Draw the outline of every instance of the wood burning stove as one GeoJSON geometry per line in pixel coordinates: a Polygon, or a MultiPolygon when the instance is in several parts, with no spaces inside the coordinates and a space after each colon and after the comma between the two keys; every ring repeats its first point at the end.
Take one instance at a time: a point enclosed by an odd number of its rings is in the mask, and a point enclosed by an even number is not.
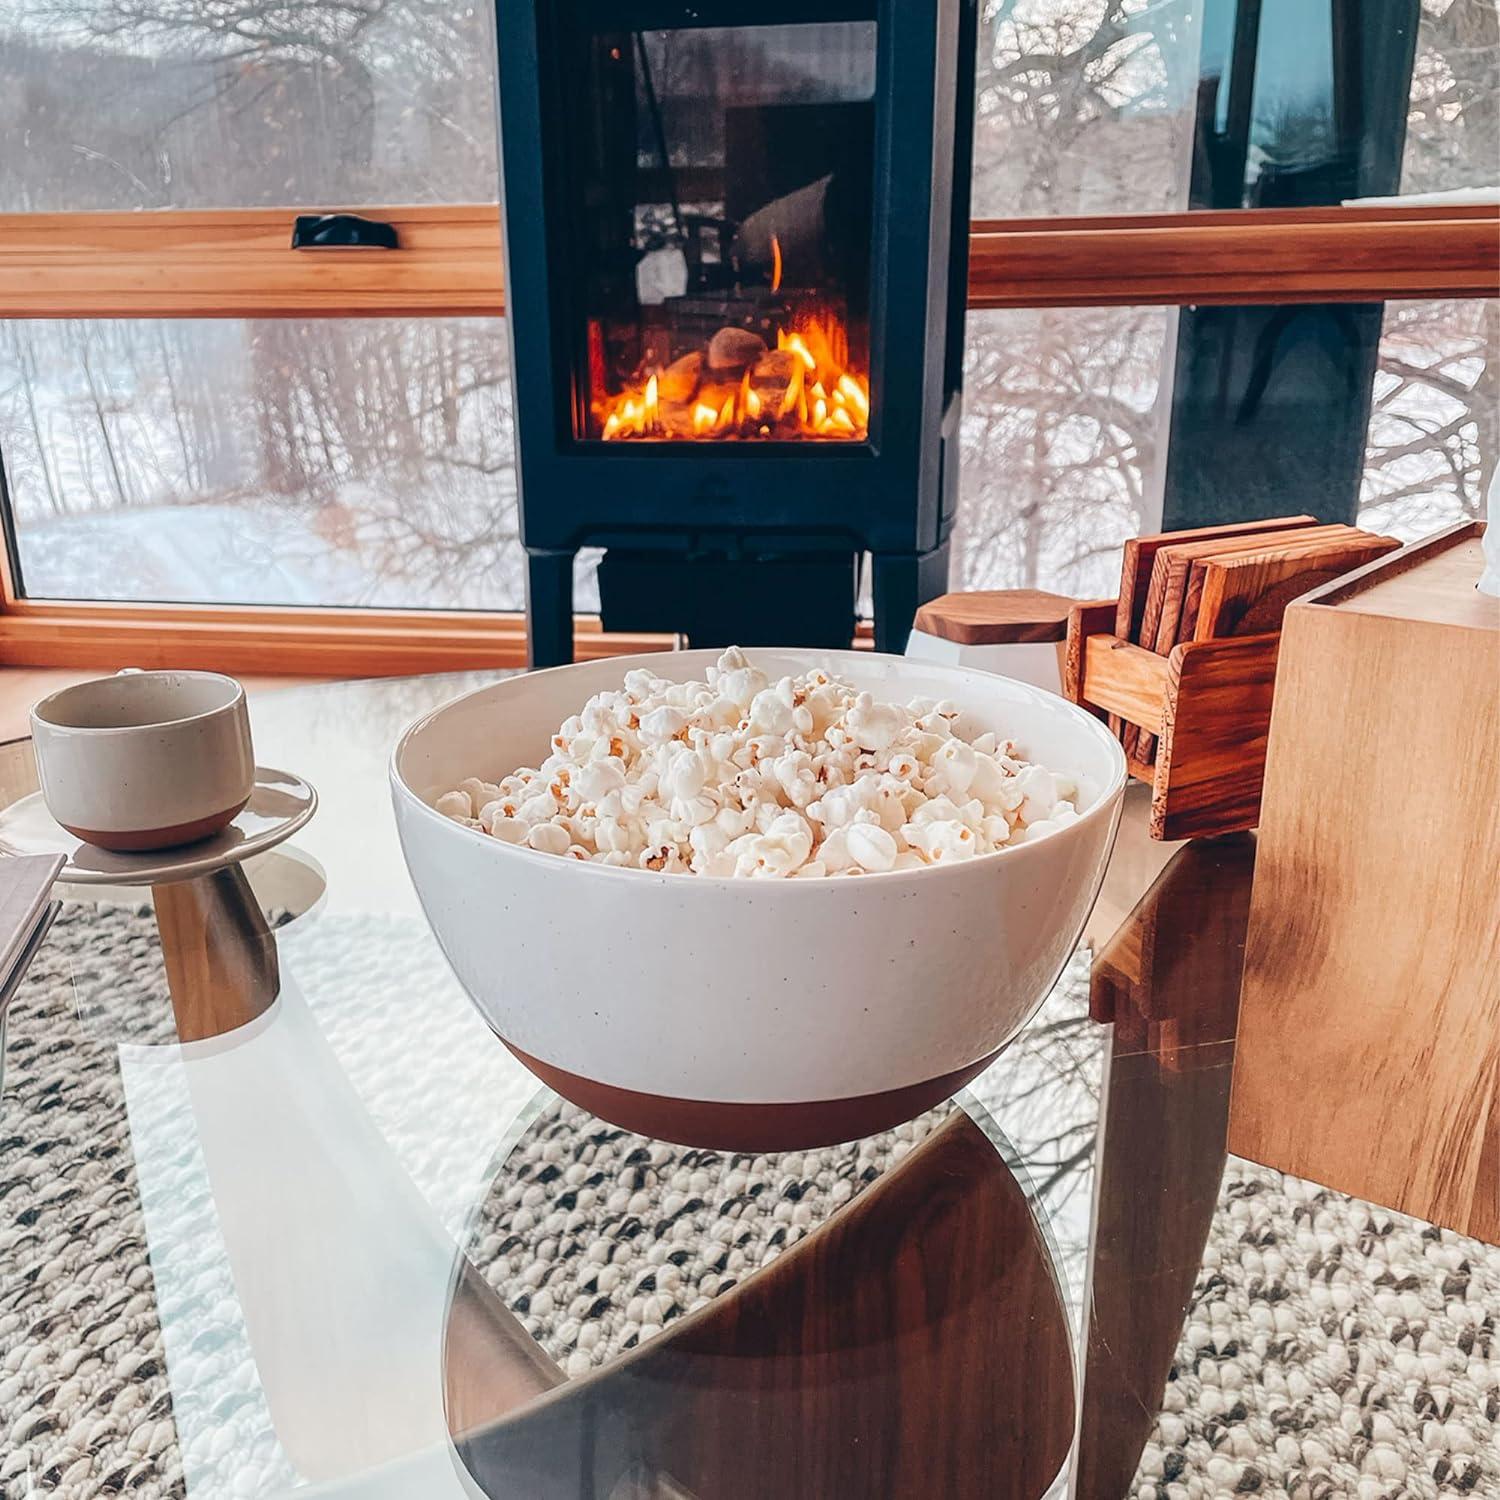
{"type": "Polygon", "coordinates": [[[855,559],[870,552],[878,647],[901,650],[918,603],[944,589],[957,489],[975,33],[975,0],[697,0],[497,0],[507,276],[532,661],[539,666],[571,659],[572,561],[581,546],[607,548],[600,581],[606,628],[685,630],[704,646],[734,635],[748,643],[846,643],[853,623],[855,559]]]}

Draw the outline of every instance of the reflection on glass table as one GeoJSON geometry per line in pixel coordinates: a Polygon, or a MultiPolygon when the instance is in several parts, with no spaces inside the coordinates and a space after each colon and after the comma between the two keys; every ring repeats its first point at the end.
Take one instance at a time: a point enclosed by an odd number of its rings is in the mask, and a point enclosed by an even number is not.
{"type": "MultiPolygon", "coordinates": [[[[1032,1023],[962,1098],[881,1137],[823,1151],[737,1158],[629,1136],[540,1090],[479,1022],[435,948],[405,877],[387,807],[385,753],[401,724],[461,685],[436,679],[299,689],[256,702],[257,747],[319,785],[324,805],[302,835],[233,878],[147,892],[75,888],[13,1010],[0,1163],[0,1495],[431,1496],[1153,1495],[1254,1491],[1356,1495],[1365,1476],[1415,1493],[1484,1493],[1498,1482],[1490,1321],[1500,1305],[1500,1252],[1224,1156],[1229,1076],[1253,841],[1150,847],[1132,805],[1087,946],[1032,1023]]],[[[11,799],[34,786],[27,745],[0,747],[0,788],[11,799]]]]}

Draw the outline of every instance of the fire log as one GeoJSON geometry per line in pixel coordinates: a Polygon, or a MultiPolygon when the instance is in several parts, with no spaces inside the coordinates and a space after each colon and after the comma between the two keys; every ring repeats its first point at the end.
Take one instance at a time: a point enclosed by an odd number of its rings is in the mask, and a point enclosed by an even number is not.
{"type": "Polygon", "coordinates": [[[662,401],[672,403],[687,403],[691,401],[698,388],[705,356],[700,350],[685,355],[672,362],[659,376],[659,393],[662,401]]]}
{"type": "Polygon", "coordinates": [[[763,338],[751,331],[734,327],[722,327],[713,335],[708,345],[707,362],[709,371],[716,380],[738,380],[743,373],[768,351],[763,338]]]}

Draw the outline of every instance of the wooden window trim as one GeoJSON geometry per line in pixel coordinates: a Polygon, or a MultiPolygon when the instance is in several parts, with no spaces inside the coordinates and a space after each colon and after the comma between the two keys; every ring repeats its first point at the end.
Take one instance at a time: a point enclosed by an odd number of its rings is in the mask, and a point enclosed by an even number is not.
{"type": "MultiPolygon", "coordinates": [[[[499,218],[495,204],[357,209],[395,224],[403,247],[397,251],[290,251],[291,209],[0,215],[0,318],[443,316],[496,316],[504,313],[499,218]]],[[[973,222],[969,306],[980,309],[1062,306],[1181,305],[1500,296],[1500,205],[1395,204],[1324,208],[973,222]]],[[[0,666],[212,666],[243,672],[265,669],[270,652],[278,671],[319,675],[379,675],[522,665],[525,654],[524,618],[510,613],[86,603],[17,598],[6,557],[0,557],[0,666]]],[[[668,637],[603,636],[595,619],[579,618],[575,647],[580,658],[665,648],[668,637]]]]}
{"type": "MultiPolygon", "coordinates": [[[[357,609],[291,610],[270,606],[217,607],[161,604],[84,604],[59,601],[17,601],[0,618],[0,668],[11,666],[117,669],[126,666],[336,677],[382,676],[525,666],[526,658],[525,617],[517,613],[357,609]]],[[[579,616],[575,623],[575,655],[578,660],[671,649],[671,636],[602,634],[597,617],[579,616]]]]}
{"type": "Polygon", "coordinates": [[[971,227],[970,306],[983,308],[1095,305],[1190,305],[1351,301],[1500,295],[1500,205],[1420,205],[1219,212],[1058,221],[977,221],[971,227]]]}
{"type": "MultiPolygon", "coordinates": [[[[178,212],[0,215],[0,317],[158,317],[495,316],[504,313],[498,209],[494,204],[360,209],[396,225],[401,250],[290,250],[292,208],[178,212]]],[[[978,220],[971,227],[970,306],[981,308],[1099,305],[1174,305],[1500,295],[1500,205],[1378,205],[1328,209],[1260,210],[1070,219],[978,220]]]]}

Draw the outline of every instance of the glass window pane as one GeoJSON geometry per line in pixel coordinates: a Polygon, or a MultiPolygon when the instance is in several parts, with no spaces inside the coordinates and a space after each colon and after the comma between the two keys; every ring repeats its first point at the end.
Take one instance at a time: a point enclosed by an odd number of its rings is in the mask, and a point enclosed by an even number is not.
{"type": "Polygon", "coordinates": [[[0,323],[0,447],[15,522],[22,586],[30,597],[186,602],[518,609],[523,600],[505,326],[494,319],[329,320],[43,321],[0,323]]]}
{"type": "Polygon", "coordinates": [[[373,3],[261,5],[250,0],[26,0],[0,6],[0,139],[6,146],[0,180],[0,212],[494,200],[497,194],[492,11],[486,4],[373,3]]]}
{"type": "Polygon", "coordinates": [[[876,31],[871,21],[638,31],[571,27],[558,20],[558,235],[571,270],[569,279],[574,437],[606,440],[861,439],[868,424],[868,321],[872,239],[876,31]]]}
{"type": "Polygon", "coordinates": [[[1401,177],[1401,193],[1422,193],[1469,188],[1495,188],[1500,182],[1500,7],[1492,0],[1422,0],[1401,177]]]}
{"type": "Polygon", "coordinates": [[[1500,300],[1390,302],[1385,309],[1361,493],[1360,525],[1410,541],[1456,521],[1484,516],[1486,493],[1500,461],[1500,300]]]}
{"type": "Polygon", "coordinates": [[[954,541],[952,588],[1037,587],[1085,597],[1105,597],[1117,586],[1123,541],[1154,523],[1161,505],[1159,450],[1164,402],[1163,359],[1172,352],[1175,312],[1160,307],[971,311],[967,326],[960,508],[954,541]]]}
{"type": "Polygon", "coordinates": [[[1158,212],[1187,207],[1198,80],[1202,7],[1193,0],[989,0],[982,6],[978,53],[972,209],[975,218],[1158,212]]]}
{"type": "MultiPolygon", "coordinates": [[[[523,606],[522,555],[516,536],[511,412],[503,329],[490,320],[289,322],[35,322],[0,325],[0,432],[25,590],[31,597],[509,609],[523,606]]],[[[954,588],[1034,586],[1096,597],[1114,586],[1122,541],[1160,516],[1164,356],[1171,355],[1176,314],[1168,308],[975,311],[968,319],[961,509],[954,541],[954,588]]],[[[1500,447],[1500,302],[1460,300],[1387,305],[1362,487],[1360,524],[1409,539],[1482,510],[1500,447]]],[[[592,579],[583,577],[578,607],[593,608],[592,579]]]]}
{"type": "Polygon", "coordinates": [[[1402,6],[1349,0],[989,0],[983,5],[978,57],[973,206],[976,217],[1078,215],[1330,203],[1362,194],[1412,194],[1495,187],[1500,156],[1500,10],[1493,0],[1421,0],[1415,39],[1401,33],[1402,6]]]}

